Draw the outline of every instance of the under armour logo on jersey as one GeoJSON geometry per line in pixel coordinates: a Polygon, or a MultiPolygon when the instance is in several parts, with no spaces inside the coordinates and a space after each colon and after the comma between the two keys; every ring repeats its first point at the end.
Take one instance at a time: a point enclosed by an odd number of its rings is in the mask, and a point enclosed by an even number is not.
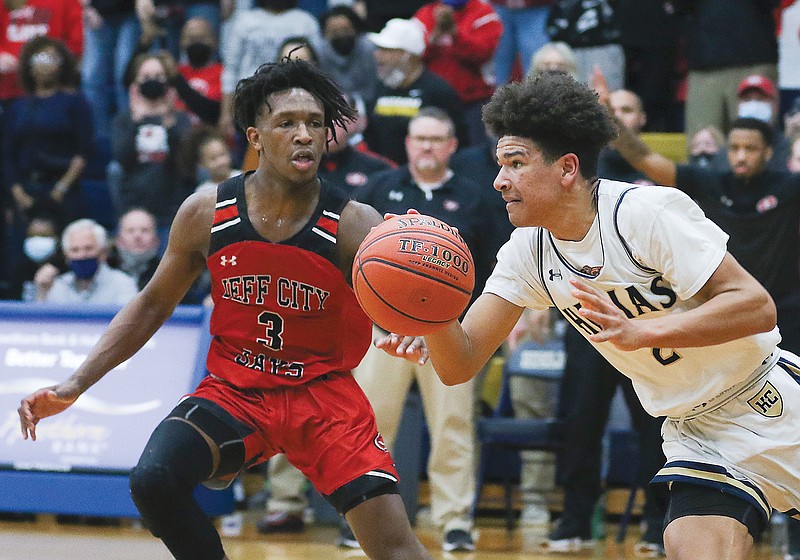
{"type": "Polygon", "coordinates": [[[391,190],[388,194],[388,199],[394,201],[402,201],[404,197],[403,193],[399,191],[397,191],[391,190]]]}
{"type": "Polygon", "coordinates": [[[221,255],[220,262],[221,266],[236,266],[237,264],[237,257],[236,255],[229,257],[223,255],[222,257],[221,255]]]}
{"type": "Polygon", "coordinates": [[[549,273],[550,281],[552,281],[556,278],[563,279],[560,269],[556,271],[550,268],[549,273]]]}

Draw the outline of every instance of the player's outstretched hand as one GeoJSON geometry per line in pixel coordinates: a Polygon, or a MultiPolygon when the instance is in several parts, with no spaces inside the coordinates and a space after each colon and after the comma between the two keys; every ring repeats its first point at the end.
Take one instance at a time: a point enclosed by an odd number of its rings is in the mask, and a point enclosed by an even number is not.
{"type": "Polygon", "coordinates": [[[581,307],[578,311],[579,314],[602,328],[601,332],[590,336],[590,340],[594,342],[610,342],[616,347],[622,350],[629,351],[635,350],[645,346],[642,342],[642,333],[641,324],[637,325],[623,314],[621,310],[615,306],[607,294],[596,290],[589,286],[577,280],[569,280],[573,288],[572,295],[581,302],[581,307]]]}
{"type": "Polygon", "coordinates": [[[32,440],[36,441],[36,426],[41,419],[60,413],[71,405],[78,397],[80,393],[71,388],[71,385],[62,384],[48,387],[39,390],[22,399],[18,412],[20,419],[20,424],[23,438],[28,439],[29,434],[32,440]]]}
{"type": "Polygon", "coordinates": [[[428,351],[423,337],[402,336],[392,333],[390,333],[374,340],[374,345],[391,355],[403,358],[421,365],[425,364],[428,359],[428,351]]]}

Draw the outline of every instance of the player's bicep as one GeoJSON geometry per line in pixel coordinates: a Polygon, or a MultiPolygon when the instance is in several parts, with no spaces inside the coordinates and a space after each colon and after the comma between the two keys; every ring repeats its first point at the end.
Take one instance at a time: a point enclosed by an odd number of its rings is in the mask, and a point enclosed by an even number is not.
{"type": "Polygon", "coordinates": [[[745,270],[731,254],[727,252],[716,270],[697,293],[697,297],[704,302],[723,294],[733,294],[737,297],[747,298],[755,296],[760,298],[766,291],[756,279],[745,270]]]}
{"type": "Polygon", "coordinates": [[[377,210],[370,206],[356,201],[352,201],[346,205],[341,214],[337,239],[337,244],[340,260],[339,266],[349,283],[351,283],[351,271],[354,257],[361,243],[373,228],[383,222],[383,218],[377,210]]]}

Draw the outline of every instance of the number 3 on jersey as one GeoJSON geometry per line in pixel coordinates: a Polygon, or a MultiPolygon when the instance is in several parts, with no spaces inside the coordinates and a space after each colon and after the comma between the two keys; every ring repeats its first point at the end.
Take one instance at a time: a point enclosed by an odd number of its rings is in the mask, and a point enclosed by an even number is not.
{"type": "Polygon", "coordinates": [[[264,311],[258,315],[258,323],[265,326],[265,338],[257,338],[256,341],[261,344],[274,351],[280,351],[283,347],[283,340],[281,336],[284,329],[284,322],[282,317],[274,312],[264,311]]]}

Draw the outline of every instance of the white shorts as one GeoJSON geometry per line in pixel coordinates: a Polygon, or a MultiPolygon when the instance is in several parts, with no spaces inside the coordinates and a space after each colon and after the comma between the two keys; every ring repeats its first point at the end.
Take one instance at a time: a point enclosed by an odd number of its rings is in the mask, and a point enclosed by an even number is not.
{"type": "Polygon", "coordinates": [[[755,505],[768,518],[773,508],[800,519],[800,358],[787,351],[781,351],[780,359],[769,371],[735,397],[717,408],[688,420],[667,419],[662,429],[663,447],[667,462],[652,481],[657,482],[680,481],[708,486],[733,494],[755,505]]]}

